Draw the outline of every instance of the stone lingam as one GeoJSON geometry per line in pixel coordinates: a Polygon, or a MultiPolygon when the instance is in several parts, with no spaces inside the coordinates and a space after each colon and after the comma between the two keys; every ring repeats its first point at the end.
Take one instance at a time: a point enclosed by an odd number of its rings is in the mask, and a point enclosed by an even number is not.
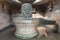
{"type": "Polygon", "coordinates": [[[23,5],[22,3],[21,12],[22,13],[17,13],[12,16],[13,17],[13,21],[16,27],[15,35],[17,38],[28,39],[32,38],[38,35],[38,33],[36,29],[36,27],[39,21],[38,19],[32,18],[32,5],[29,3],[24,3],[23,5]]]}

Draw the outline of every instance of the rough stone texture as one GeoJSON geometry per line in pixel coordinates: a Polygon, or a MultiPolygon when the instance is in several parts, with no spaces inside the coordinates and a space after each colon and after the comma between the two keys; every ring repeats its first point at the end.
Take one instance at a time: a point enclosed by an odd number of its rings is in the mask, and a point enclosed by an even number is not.
{"type": "MultiPolygon", "coordinates": [[[[0,40],[21,40],[23,39],[16,38],[13,34],[14,30],[15,32],[15,26],[14,28],[13,26],[1,32],[0,33],[0,40]]],[[[58,33],[48,33],[48,37],[47,38],[43,36],[44,37],[38,38],[28,39],[31,40],[60,40],[60,34],[58,33]]]]}
{"type": "Polygon", "coordinates": [[[6,11],[6,5],[4,5],[4,9],[2,8],[2,5],[0,4],[0,30],[2,30],[3,29],[10,25],[10,18],[9,15],[7,14],[7,11],[6,11]],[[4,10],[4,11],[3,11],[4,10]]]}
{"type": "Polygon", "coordinates": [[[46,16],[48,20],[52,20],[56,21],[56,22],[59,26],[58,31],[60,34],[60,1],[59,3],[55,5],[52,12],[47,12],[48,14],[46,16]]]}

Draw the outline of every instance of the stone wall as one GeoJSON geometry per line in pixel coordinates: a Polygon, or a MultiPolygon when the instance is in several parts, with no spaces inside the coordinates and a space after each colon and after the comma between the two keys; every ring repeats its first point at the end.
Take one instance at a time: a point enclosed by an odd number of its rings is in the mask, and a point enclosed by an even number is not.
{"type": "Polygon", "coordinates": [[[2,5],[0,3],[0,30],[1,30],[9,26],[10,24],[10,18],[6,10],[6,5],[4,5],[4,10],[2,9],[2,5]]]}
{"type": "Polygon", "coordinates": [[[59,25],[58,31],[60,34],[60,1],[59,3],[55,5],[52,12],[50,12],[48,11],[45,16],[46,16],[48,20],[55,20],[58,25],[59,25]]]}

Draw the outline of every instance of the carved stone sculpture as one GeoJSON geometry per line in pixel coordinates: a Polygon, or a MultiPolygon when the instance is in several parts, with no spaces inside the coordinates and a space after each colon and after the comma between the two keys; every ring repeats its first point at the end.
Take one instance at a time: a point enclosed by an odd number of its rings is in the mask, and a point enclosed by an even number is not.
{"type": "Polygon", "coordinates": [[[13,21],[16,27],[16,29],[15,33],[16,37],[24,39],[29,39],[35,37],[38,33],[36,29],[36,27],[39,21],[38,19],[33,19],[32,16],[32,5],[29,3],[26,3],[22,4],[22,5],[21,9],[22,7],[21,11],[21,15],[20,13],[16,13],[13,17],[13,21]]]}

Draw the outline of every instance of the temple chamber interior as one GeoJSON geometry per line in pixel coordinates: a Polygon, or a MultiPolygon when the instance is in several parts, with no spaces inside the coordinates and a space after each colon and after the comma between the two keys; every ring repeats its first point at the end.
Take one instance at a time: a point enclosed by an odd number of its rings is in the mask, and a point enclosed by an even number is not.
{"type": "Polygon", "coordinates": [[[0,0],[0,40],[60,40],[60,0],[0,0]]]}

